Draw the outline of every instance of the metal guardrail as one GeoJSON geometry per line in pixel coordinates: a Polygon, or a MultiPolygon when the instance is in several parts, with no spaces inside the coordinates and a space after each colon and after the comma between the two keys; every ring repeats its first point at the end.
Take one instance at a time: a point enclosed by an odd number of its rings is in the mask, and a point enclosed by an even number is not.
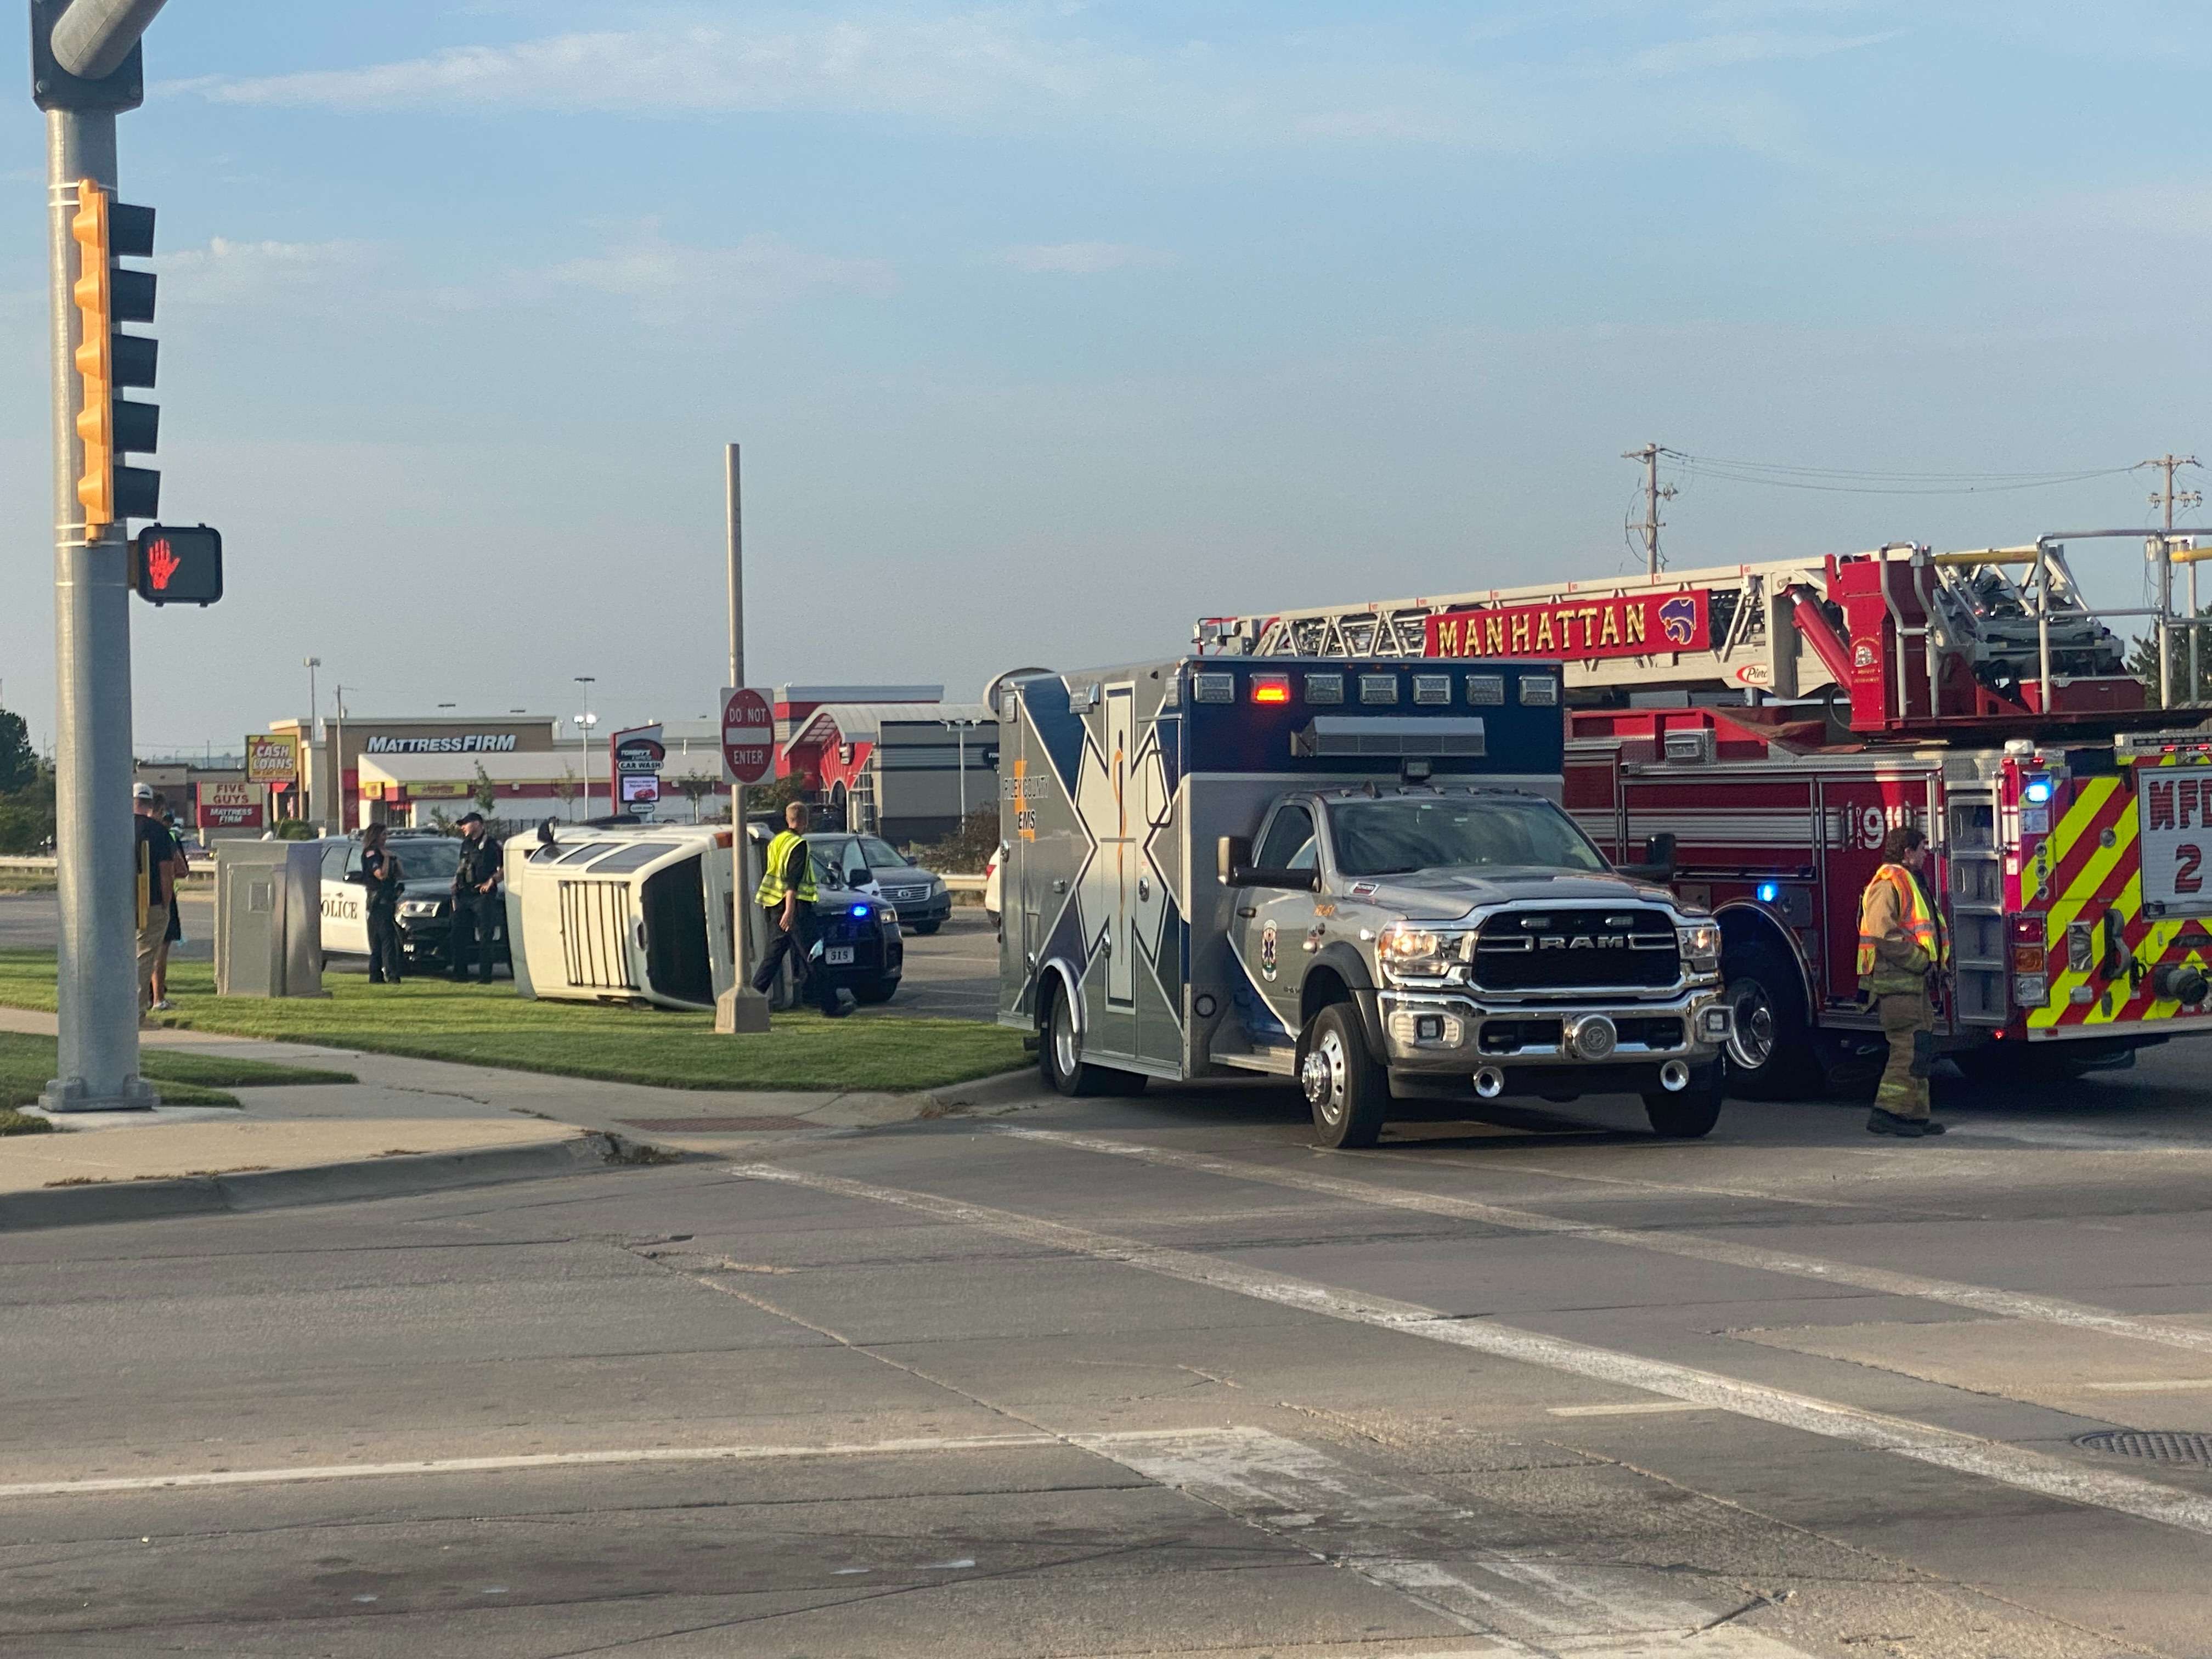
{"type": "MultiPolygon", "coordinates": [[[[27,875],[52,877],[58,875],[58,860],[55,855],[0,855],[0,875],[27,875]]],[[[215,877],[214,865],[204,857],[189,871],[185,881],[191,886],[212,885],[215,877]]]]}
{"type": "Polygon", "coordinates": [[[970,892],[981,895],[986,888],[987,877],[981,874],[945,874],[941,877],[948,890],[956,892],[970,892]]]}

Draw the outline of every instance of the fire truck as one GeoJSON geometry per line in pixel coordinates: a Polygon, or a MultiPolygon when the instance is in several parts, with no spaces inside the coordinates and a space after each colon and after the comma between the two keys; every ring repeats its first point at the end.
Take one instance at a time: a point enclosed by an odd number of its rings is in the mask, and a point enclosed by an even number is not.
{"type": "Polygon", "coordinates": [[[1863,1070],[1882,1041],[1856,986],[1856,907],[1887,830],[1909,823],[1930,838],[1929,877],[1954,947],[1936,1008],[1942,1046],[1969,1075],[2071,1075],[2131,1065],[2139,1048],[2212,1030],[2212,707],[2171,707],[2125,666],[2125,644],[2107,622],[2148,617],[2166,687],[2200,684],[2200,621],[2172,605],[2175,569],[2212,552],[2180,531],[2147,538],[2154,605],[2095,609],[2075,580],[2068,550],[2147,541],[2137,529],[2050,534],[2021,545],[1949,551],[1896,543],[1867,552],[1200,621],[1200,651],[1250,657],[1563,658],[1571,718],[1564,805],[1613,860],[1663,872],[1681,898],[1711,908],[1723,928],[1723,978],[1734,1017],[1729,1059],[1737,1093],[1784,1097],[1863,1070]]]}

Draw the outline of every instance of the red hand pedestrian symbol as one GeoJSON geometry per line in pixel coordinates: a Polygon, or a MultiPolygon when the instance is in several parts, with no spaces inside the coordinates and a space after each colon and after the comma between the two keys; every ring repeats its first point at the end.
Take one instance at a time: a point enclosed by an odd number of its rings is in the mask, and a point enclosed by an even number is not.
{"type": "Polygon", "coordinates": [[[147,568],[155,592],[164,591],[181,562],[174,554],[167,539],[164,538],[153,541],[146,550],[147,568]]]}

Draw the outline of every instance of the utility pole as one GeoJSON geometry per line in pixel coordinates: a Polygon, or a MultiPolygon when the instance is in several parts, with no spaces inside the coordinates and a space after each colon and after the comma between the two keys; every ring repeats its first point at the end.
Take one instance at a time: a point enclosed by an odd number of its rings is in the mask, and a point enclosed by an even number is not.
{"type": "MultiPolygon", "coordinates": [[[[46,115],[49,227],[55,550],[57,699],[55,742],[58,921],[57,1073],[40,1097],[50,1111],[151,1108],[156,1096],[140,1076],[135,923],[135,832],[129,796],[133,769],[128,563],[125,531],[112,501],[95,514],[83,495],[88,434],[106,444],[112,433],[85,430],[87,382],[81,366],[85,314],[76,301],[77,240],[71,225],[83,207],[86,181],[112,198],[118,180],[117,115],[143,103],[143,71],[138,39],[162,0],[32,0],[33,100],[46,115]]],[[[106,343],[93,342],[95,364],[106,343]]]]}
{"type": "MultiPolygon", "coordinates": [[[[2202,465],[2195,456],[2179,457],[2170,453],[2139,465],[2163,471],[2164,486],[2150,496],[2151,505],[2162,507],[2165,535],[2160,538],[2160,654],[2162,707],[2171,702],[2169,622],[2172,608],[2172,536],[2177,504],[2190,508],[2202,504],[2202,491],[2176,489],[2175,475],[2179,467],[2202,465]]],[[[2189,691],[2182,701],[2191,704],[2200,701],[2201,651],[2197,561],[2190,560],[2187,573],[2189,691]]]]}
{"type": "Polygon", "coordinates": [[[1663,522],[1660,516],[1660,503],[1673,499],[1678,492],[1674,485],[1660,486],[1656,465],[1661,456],[1674,453],[1654,441],[1637,450],[1624,453],[1623,459],[1640,461],[1645,465],[1645,513],[1643,531],[1647,558],[1647,576],[1655,580],[1661,570],[1660,533],[1663,522]]]}
{"type": "Polygon", "coordinates": [[[313,816],[313,779],[318,741],[317,728],[319,712],[316,673],[322,662],[318,656],[307,656],[301,659],[310,676],[310,716],[301,737],[299,817],[302,823],[310,821],[313,816]]]}
{"type": "MultiPolygon", "coordinates": [[[[718,999],[716,1031],[724,1034],[758,1034],[769,1030],[769,1006],[767,998],[753,988],[750,929],[753,896],[749,884],[744,783],[732,782],[731,810],[732,870],[731,906],[733,981],[730,990],[718,999]]],[[[742,485],[740,446],[732,443],[726,445],[725,470],[726,532],[727,684],[732,690],[745,688],[743,576],[742,485]]]]}
{"type": "Polygon", "coordinates": [[[333,832],[341,836],[349,833],[343,783],[343,738],[344,714],[343,686],[340,684],[334,687],[334,702],[335,721],[331,749],[332,759],[332,792],[336,820],[333,832]]]}

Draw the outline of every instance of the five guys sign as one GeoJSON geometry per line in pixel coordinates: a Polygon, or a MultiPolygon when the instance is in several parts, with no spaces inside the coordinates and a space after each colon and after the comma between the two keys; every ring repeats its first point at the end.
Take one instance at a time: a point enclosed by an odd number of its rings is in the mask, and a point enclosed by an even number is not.
{"type": "Polygon", "coordinates": [[[1711,649],[1709,591],[1692,589],[1671,592],[1612,596],[1443,612],[1426,618],[1425,654],[1430,657],[1555,658],[1576,660],[1646,656],[1711,649]]]}

